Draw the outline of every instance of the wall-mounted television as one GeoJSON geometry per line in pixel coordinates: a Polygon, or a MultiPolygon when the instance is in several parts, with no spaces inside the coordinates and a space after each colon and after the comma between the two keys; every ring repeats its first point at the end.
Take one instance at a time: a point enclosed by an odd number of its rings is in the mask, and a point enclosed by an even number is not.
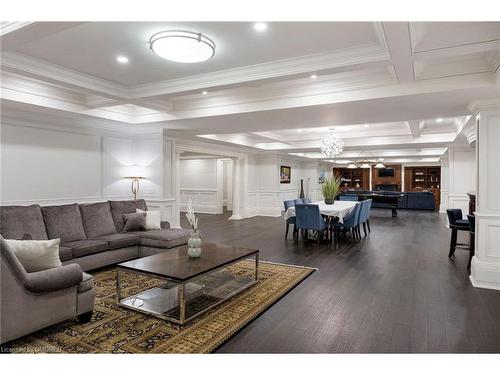
{"type": "Polygon", "coordinates": [[[380,168],[382,169],[378,169],[378,176],[381,177],[394,177],[395,175],[395,169],[393,168],[380,168]]]}

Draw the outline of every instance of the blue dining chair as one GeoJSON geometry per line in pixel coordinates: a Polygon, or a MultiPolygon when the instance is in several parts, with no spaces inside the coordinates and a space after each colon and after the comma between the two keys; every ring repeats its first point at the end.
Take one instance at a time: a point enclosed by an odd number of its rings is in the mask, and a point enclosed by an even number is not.
{"type": "Polygon", "coordinates": [[[358,201],[358,196],[356,195],[340,195],[339,198],[340,201],[358,201]]]}
{"type": "Polygon", "coordinates": [[[371,209],[372,203],[372,199],[367,199],[369,200],[365,200],[366,204],[365,220],[363,223],[363,227],[366,237],[366,227],[368,228],[368,232],[371,232],[370,225],[370,220],[369,222],[371,209]]]}
{"type": "Polygon", "coordinates": [[[310,198],[304,198],[302,199],[304,204],[310,204],[312,202],[310,198]]]}
{"type": "Polygon", "coordinates": [[[300,204],[304,204],[304,203],[303,199],[295,199],[294,202],[295,205],[300,204]]]}
{"type": "MultiPolygon", "coordinates": [[[[296,232],[296,217],[294,216],[295,217],[291,217],[286,220],[286,229],[285,238],[286,240],[289,230],[289,225],[292,224],[293,224],[293,235],[295,238],[296,232]]],[[[282,203],[284,203],[285,213],[288,209],[289,208],[295,206],[295,204],[294,200],[287,200],[282,203]]]]}
{"type": "Polygon", "coordinates": [[[321,234],[318,238],[318,245],[323,236],[324,232],[327,227],[327,223],[323,218],[320,213],[319,206],[312,204],[295,204],[296,218],[296,226],[297,230],[305,230],[305,238],[307,238],[307,230],[315,230],[321,234]]]}
{"type": "Polygon", "coordinates": [[[354,207],[350,213],[343,218],[343,223],[337,222],[333,224],[333,230],[337,235],[337,239],[339,238],[338,234],[342,231],[345,235],[347,231],[351,230],[354,241],[355,239],[356,241],[358,237],[356,228],[359,224],[359,217],[361,209],[362,203],[357,203],[354,207]]]}

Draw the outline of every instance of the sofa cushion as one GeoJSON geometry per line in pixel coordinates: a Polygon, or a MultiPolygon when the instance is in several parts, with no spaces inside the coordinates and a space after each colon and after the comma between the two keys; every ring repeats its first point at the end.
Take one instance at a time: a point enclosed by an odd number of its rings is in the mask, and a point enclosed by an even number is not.
{"type": "Polygon", "coordinates": [[[11,239],[21,238],[26,234],[31,235],[31,238],[35,240],[47,240],[48,238],[42,214],[41,206],[37,205],[33,205],[29,206],[6,206],[0,207],[0,232],[4,238],[11,239]]]}
{"type": "Polygon", "coordinates": [[[59,246],[59,257],[61,261],[65,261],[69,260],[73,258],[72,252],[72,248],[70,247],[63,246],[59,246]]]}
{"type": "Polygon", "coordinates": [[[94,240],[82,240],[63,243],[63,246],[72,248],[72,254],[74,258],[88,255],[108,250],[109,248],[107,241],[102,240],[98,240],[92,239],[94,240]]]}
{"type": "Polygon", "coordinates": [[[110,234],[98,237],[97,239],[107,241],[110,249],[114,249],[119,248],[137,245],[141,244],[140,243],[140,237],[134,234],[128,233],[116,233],[114,234],[110,234]]]}
{"type": "Polygon", "coordinates": [[[171,248],[185,244],[186,244],[190,236],[191,231],[186,229],[163,229],[161,230],[154,230],[139,232],[134,233],[140,237],[141,237],[141,245],[154,247],[161,248],[171,248]]]}
{"type": "Polygon", "coordinates": [[[87,273],[83,272],[83,276],[82,280],[78,286],[78,290],[77,288],[78,293],[81,293],[92,289],[94,285],[93,278],[93,276],[87,273]]]}
{"type": "Polygon", "coordinates": [[[49,238],[60,238],[62,243],[77,241],[86,239],[86,237],[78,205],[79,204],[74,204],[42,207],[42,211],[49,238]]]}
{"type": "Polygon", "coordinates": [[[117,232],[123,232],[124,222],[123,214],[136,213],[136,209],[147,210],[146,202],[142,199],[137,200],[121,201],[109,201],[112,216],[117,232]]]}
{"type": "Polygon", "coordinates": [[[98,202],[100,203],[80,204],[79,207],[85,232],[88,239],[96,238],[104,235],[116,233],[116,230],[113,219],[111,214],[109,202],[98,202]]]}
{"type": "Polygon", "coordinates": [[[146,213],[144,212],[142,213],[135,213],[125,214],[123,215],[124,219],[124,223],[123,232],[143,231],[147,230],[146,225],[146,213]]]}

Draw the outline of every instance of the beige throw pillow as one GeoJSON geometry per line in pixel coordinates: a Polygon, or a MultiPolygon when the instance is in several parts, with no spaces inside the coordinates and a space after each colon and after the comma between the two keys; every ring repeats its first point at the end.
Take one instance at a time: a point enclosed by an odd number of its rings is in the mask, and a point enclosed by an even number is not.
{"type": "Polygon", "coordinates": [[[149,230],[161,229],[161,212],[159,211],[145,211],[138,209],[136,209],[136,213],[146,213],[146,229],[149,230]]]}
{"type": "Polygon", "coordinates": [[[59,249],[60,239],[44,240],[10,240],[6,239],[7,244],[16,256],[27,272],[35,272],[53,268],[60,267],[62,264],[59,257],[59,249]]]}

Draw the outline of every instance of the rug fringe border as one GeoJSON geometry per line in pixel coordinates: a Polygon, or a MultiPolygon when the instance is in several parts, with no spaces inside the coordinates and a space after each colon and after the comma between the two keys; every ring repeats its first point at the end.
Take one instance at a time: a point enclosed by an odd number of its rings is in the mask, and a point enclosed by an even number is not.
{"type": "MultiPolygon", "coordinates": [[[[299,268],[307,269],[316,271],[320,269],[319,268],[292,264],[286,263],[275,262],[271,261],[267,261],[259,260],[259,263],[273,264],[275,265],[288,266],[292,267],[299,268]]],[[[254,261],[254,259],[244,259],[250,261],[254,261]]]]}

